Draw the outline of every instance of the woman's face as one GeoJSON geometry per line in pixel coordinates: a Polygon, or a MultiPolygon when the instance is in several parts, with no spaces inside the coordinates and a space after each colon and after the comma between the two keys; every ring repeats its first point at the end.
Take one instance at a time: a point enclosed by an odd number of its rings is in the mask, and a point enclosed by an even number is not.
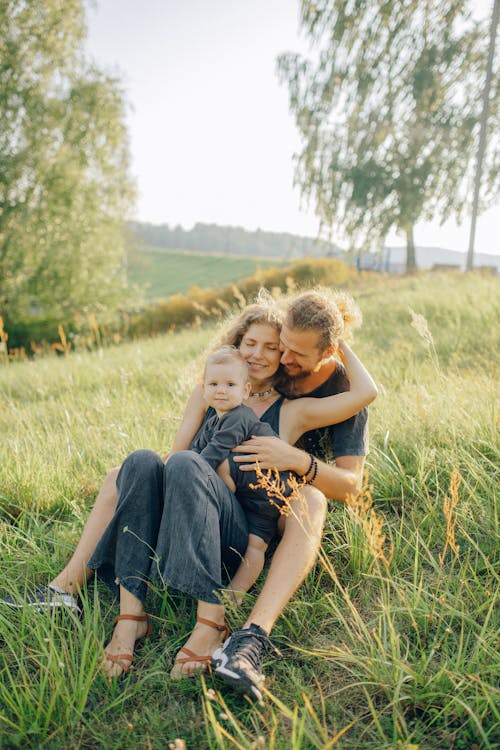
{"type": "Polygon", "coordinates": [[[270,379],[274,376],[278,368],[280,360],[280,336],[278,331],[271,325],[264,323],[254,323],[249,328],[243,337],[240,344],[240,352],[249,365],[249,374],[252,382],[263,381],[270,379]]]}

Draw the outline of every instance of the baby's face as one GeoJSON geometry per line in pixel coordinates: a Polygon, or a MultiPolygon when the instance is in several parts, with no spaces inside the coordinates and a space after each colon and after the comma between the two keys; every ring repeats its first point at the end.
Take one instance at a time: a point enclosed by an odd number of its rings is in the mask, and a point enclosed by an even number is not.
{"type": "Polygon", "coordinates": [[[246,374],[242,366],[236,362],[230,362],[221,364],[207,364],[203,386],[203,392],[206,403],[214,408],[219,412],[227,412],[240,405],[248,397],[250,390],[250,385],[247,381],[246,374]]]}

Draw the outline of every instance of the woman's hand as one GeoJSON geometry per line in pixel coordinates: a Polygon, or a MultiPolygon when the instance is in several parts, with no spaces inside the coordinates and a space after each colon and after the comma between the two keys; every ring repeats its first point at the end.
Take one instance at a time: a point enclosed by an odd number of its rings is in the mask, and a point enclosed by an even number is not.
{"type": "Polygon", "coordinates": [[[257,469],[257,462],[261,469],[269,469],[276,468],[280,471],[294,471],[298,474],[304,474],[309,466],[310,458],[307,453],[290,445],[278,437],[270,436],[251,436],[253,437],[233,449],[233,453],[242,454],[234,456],[234,460],[242,471],[249,471],[257,469]]]}

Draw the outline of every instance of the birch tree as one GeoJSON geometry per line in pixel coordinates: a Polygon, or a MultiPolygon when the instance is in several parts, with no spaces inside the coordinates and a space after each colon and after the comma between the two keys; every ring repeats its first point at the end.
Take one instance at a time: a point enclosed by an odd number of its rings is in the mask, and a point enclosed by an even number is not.
{"type": "MultiPolygon", "coordinates": [[[[488,46],[487,24],[472,18],[468,0],[321,0],[303,0],[301,4],[301,25],[311,43],[310,59],[290,52],[279,57],[278,66],[281,79],[288,84],[290,106],[304,146],[296,158],[296,180],[314,208],[323,228],[335,229],[354,247],[380,247],[391,229],[406,236],[408,271],[416,267],[414,228],[417,221],[463,216],[471,202],[471,178],[478,138],[483,74],[488,46]]],[[[492,99],[482,200],[483,209],[498,195],[499,108],[498,91],[492,99]]]]}

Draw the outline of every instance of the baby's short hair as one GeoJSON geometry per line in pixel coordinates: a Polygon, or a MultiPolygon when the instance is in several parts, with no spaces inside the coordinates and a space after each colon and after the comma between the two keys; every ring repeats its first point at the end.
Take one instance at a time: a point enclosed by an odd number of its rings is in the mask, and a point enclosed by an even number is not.
{"type": "Polygon", "coordinates": [[[208,354],[206,361],[203,376],[205,380],[207,368],[211,365],[218,364],[216,365],[231,363],[239,364],[241,368],[245,382],[249,382],[249,370],[247,362],[242,356],[238,348],[231,345],[224,345],[208,354]]]}

